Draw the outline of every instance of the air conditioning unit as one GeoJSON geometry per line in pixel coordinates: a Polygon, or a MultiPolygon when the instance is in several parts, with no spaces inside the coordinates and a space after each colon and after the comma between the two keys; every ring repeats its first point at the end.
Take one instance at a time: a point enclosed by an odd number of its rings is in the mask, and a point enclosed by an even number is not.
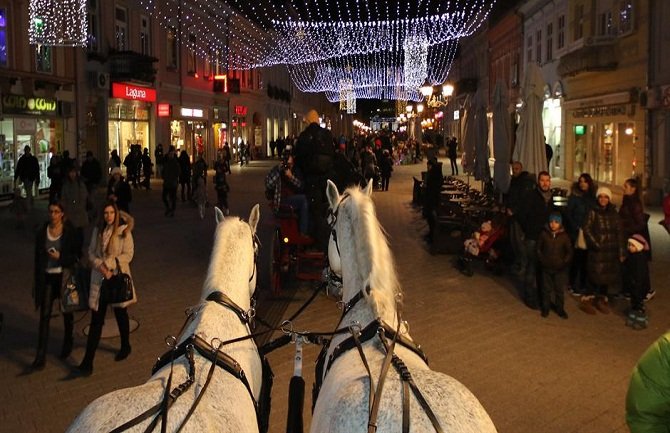
{"type": "Polygon", "coordinates": [[[89,73],[89,78],[92,88],[103,89],[108,90],[110,87],[110,74],[105,72],[93,71],[89,73]]]}

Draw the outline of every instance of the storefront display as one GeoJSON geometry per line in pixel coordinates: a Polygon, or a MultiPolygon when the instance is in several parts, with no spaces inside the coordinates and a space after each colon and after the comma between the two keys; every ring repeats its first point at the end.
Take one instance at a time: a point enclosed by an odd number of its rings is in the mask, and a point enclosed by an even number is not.
{"type": "Polygon", "coordinates": [[[11,199],[13,195],[15,169],[19,158],[23,155],[25,146],[30,146],[32,154],[38,159],[40,174],[40,183],[36,186],[41,194],[48,190],[50,182],[46,172],[52,155],[62,151],[63,136],[63,120],[56,116],[57,100],[45,98],[30,98],[20,95],[7,94],[2,97],[2,108],[4,116],[0,123],[0,199],[4,200],[11,199]]]}

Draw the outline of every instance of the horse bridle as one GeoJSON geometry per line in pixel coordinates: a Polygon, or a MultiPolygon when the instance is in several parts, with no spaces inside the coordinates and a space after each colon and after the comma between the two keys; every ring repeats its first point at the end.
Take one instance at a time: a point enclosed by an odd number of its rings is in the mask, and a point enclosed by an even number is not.
{"type": "Polygon", "coordinates": [[[337,250],[338,256],[341,256],[338,242],[337,238],[336,225],[339,212],[340,206],[346,199],[350,197],[349,193],[345,192],[342,196],[340,200],[334,210],[329,210],[329,216],[330,222],[329,220],[330,233],[333,238],[335,245],[337,250]]]}

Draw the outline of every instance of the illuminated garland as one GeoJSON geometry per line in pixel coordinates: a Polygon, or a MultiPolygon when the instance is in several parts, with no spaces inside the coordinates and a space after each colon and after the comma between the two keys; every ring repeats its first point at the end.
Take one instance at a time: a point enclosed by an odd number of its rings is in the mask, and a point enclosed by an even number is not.
{"type": "Polygon", "coordinates": [[[60,46],[81,47],[86,46],[88,31],[86,16],[86,0],[29,0],[29,21],[28,25],[29,41],[30,45],[60,46]]]}
{"type": "Polygon", "coordinates": [[[163,28],[174,27],[183,43],[202,57],[215,58],[233,69],[245,69],[282,64],[300,64],[350,55],[387,51],[401,52],[407,40],[421,40],[429,46],[455,40],[473,33],[486,18],[495,1],[473,0],[462,0],[450,2],[431,0],[404,3],[404,9],[398,1],[395,11],[390,9],[389,3],[379,0],[356,0],[353,9],[350,4],[355,0],[313,0],[306,2],[290,0],[283,2],[263,0],[259,3],[239,0],[180,0],[139,0],[140,5],[152,15],[163,28]],[[197,34],[195,43],[189,42],[189,33],[197,34]]]}

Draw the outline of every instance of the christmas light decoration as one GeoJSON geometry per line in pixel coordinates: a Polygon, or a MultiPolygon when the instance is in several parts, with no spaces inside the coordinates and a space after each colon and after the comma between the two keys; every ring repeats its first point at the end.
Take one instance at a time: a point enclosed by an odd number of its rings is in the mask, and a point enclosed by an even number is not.
{"type": "Polygon", "coordinates": [[[28,27],[29,41],[30,45],[60,46],[81,47],[86,46],[86,42],[88,31],[86,16],[86,0],[29,0],[29,23],[28,27]]]}
{"type": "Polygon", "coordinates": [[[447,2],[436,0],[424,0],[416,2],[397,3],[394,11],[389,3],[378,0],[315,0],[300,2],[296,0],[248,2],[240,0],[137,0],[164,28],[173,28],[182,42],[201,56],[211,59],[217,56],[230,69],[245,69],[282,64],[295,65],[344,56],[386,51],[401,52],[407,40],[418,39],[430,46],[458,39],[473,33],[486,18],[495,1],[475,0],[462,0],[447,2]],[[188,32],[196,32],[198,37],[195,43],[189,43],[188,32]]]}

